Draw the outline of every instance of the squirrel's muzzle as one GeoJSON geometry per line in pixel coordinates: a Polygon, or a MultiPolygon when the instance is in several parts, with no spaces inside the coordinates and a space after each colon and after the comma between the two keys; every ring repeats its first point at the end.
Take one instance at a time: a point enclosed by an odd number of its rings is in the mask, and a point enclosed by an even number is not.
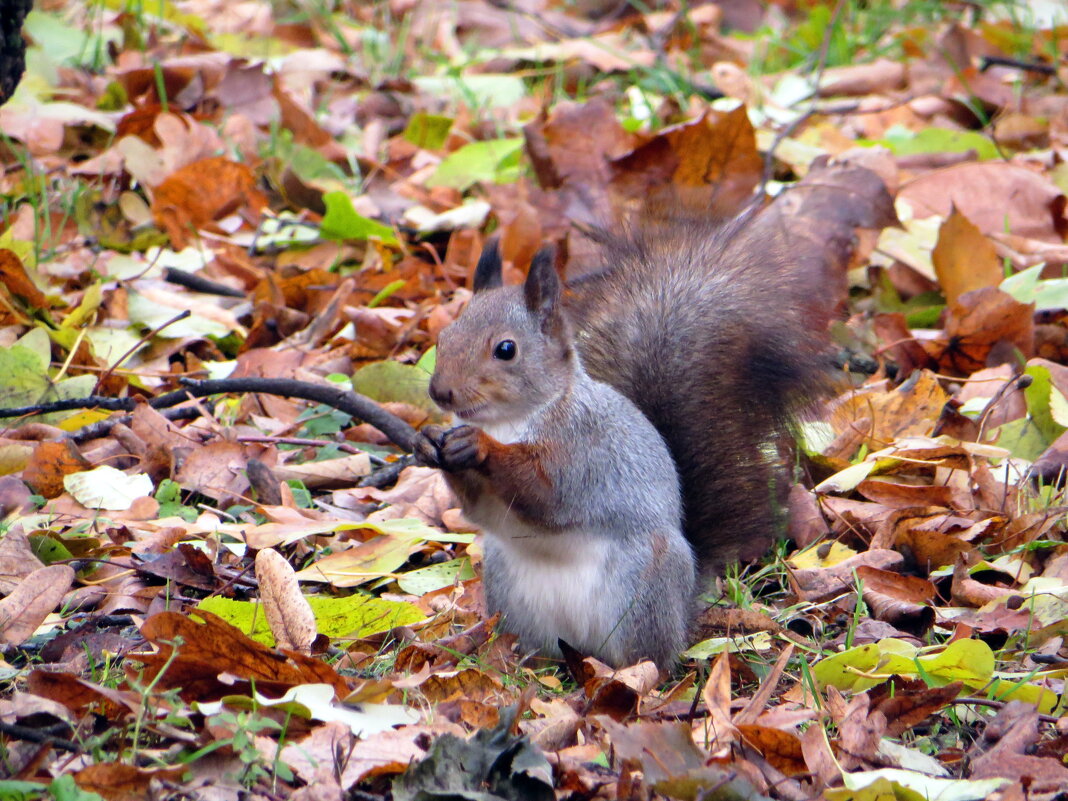
{"type": "Polygon", "coordinates": [[[450,410],[454,401],[454,393],[451,389],[443,388],[439,379],[439,375],[436,372],[432,377],[429,386],[429,394],[432,400],[440,407],[444,410],[450,410]]]}

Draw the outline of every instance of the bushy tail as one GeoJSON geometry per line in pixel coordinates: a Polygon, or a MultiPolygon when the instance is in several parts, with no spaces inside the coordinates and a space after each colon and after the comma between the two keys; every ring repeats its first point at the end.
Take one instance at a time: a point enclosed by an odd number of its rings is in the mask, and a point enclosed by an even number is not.
{"type": "Polygon", "coordinates": [[[780,447],[799,411],[812,404],[827,384],[829,360],[825,346],[828,311],[813,304],[781,238],[752,214],[721,224],[690,220],[642,225],[622,237],[598,235],[604,254],[604,268],[570,282],[568,303],[584,364],[591,375],[617,388],[646,414],[666,440],[678,466],[683,490],[686,532],[702,567],[713,571],[729,561],[754,558],[765,552],[780,529],[783,467],[780,447]]]}

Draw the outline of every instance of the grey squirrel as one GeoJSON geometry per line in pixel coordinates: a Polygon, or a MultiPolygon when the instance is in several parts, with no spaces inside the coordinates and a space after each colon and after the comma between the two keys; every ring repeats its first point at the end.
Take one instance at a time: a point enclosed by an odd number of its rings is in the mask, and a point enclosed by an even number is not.
{"type": "Polygon", "coordinates": [[[495,244],[486,247],[475,271],[473,299],[457,321],[441,332],[430,394],[437,404],[463,421],[456,428],[424,427],[414,446],[418,462],[441,468],[469,518],[486,532],[484,582],[488,611],[503,613],[503,628],[518,634],[523,647],[554,655],[558,638],[617,667],[648,657],[666,669],[685,646],[699,572],[719,569],[726,561],[756,556],[770,545],[777,526],[775,442],[819,380],[821,355],[818,335],[807,328],[782,261],[769,241],[745,247],[746,218],[732,224],[661,226],[623,238],[601,235],[607,266],[561,286],[550,250],[538,251],[523,286],[501,286],[501,259],[495,244]]]}

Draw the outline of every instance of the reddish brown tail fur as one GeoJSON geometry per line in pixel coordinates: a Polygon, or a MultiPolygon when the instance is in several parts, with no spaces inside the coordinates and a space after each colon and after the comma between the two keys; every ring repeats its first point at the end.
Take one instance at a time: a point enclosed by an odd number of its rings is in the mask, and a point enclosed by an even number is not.
{"type": "Polygon", "coordinates": [[[641,409],[665,438],[680,471],[685,512],[685,531],[703,569],[716,570],[735,559],[750,559],[766,552],[781,526],[779,499],[783,472],[779,447],[798,411],[813,401],[826,383],[825,319],[816,319],[799,275],[766,227],[743,219],[721,225],[689,221],[648,226],[623,239],[598,234],[606,267],[569,283],[567,301],[584,363],[590,375],[615,387],[641,409]]]}

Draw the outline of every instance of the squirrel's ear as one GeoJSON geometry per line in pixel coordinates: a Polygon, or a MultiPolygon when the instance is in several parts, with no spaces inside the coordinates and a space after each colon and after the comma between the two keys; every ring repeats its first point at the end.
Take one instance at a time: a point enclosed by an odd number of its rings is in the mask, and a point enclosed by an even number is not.
{"type": "Polygon", "coordinates": [[[498,237],[494,236],[487,241],[478,262],[474,275],[473,288],[476,293],[489,289],[500,287],[503,283],[502,276],[502,264],[498,237]]]}
{"type": "Polygon", "coordinates": [[[547,321],[555,312],[561,292],[561,283],[555,268],[555,251],[553,247],[547,246],[540,249],[533,258],[524,286],[524,298],[527,309],[543,321],[547,321]]]}

